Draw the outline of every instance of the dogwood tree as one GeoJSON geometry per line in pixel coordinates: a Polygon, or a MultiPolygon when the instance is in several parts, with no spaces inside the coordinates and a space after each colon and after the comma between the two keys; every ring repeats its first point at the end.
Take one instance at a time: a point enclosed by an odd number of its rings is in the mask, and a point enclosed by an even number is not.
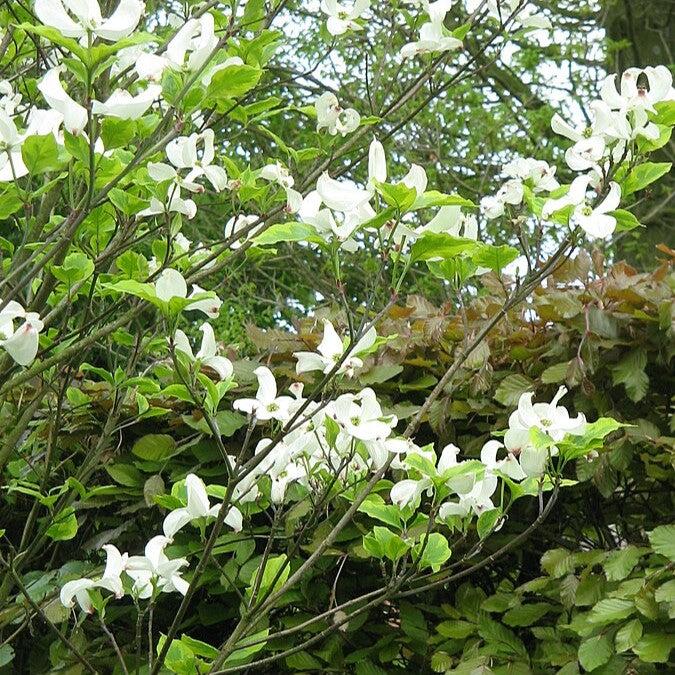
{"type": "MultiPolygon", "coordinates": [[[[0,465],[4,483],[0,583],[3,664],[11,662],[32,623],[40,619],[52,646],[43,655],[17,655],[21,668],[160,673],[233,672],[278,664],[356,623],[370,609],[452,583],[464,567],[486,566],[521,541],[515,538],[478,560],[486,540],[502,528],[518,498],[539,504],[526,534],[542,523],[571,482],[571,462],[594,459],[621,422],[571,413],[564,386],[557,393],[520,391],[507,423],[476,435],[478,453],[435,439],[426,426],[440,396],[452,393],[457,371],[485,349],[485,338],[573,255],[640,224],[630,208],[637,194],[670,168],[649,158],[669,140],[675,103],[671,72],[663,65],[605,75],[597,100],[586,100],[574,119],[550,115],[552,156],[494,156],[496,181],[476,189],[448,191],[434,180],[448,168],[438,157],[423,164],[408,157],[404,129],[420,115],[442,115],[457,83],[481,76],[483,56],[556,31],[547,14],[523,1],[376,3],[198,2],[38,0],[4,3],[0,122],[0,355],[0,465]],[[427,395],[410,409],[398,408],[381,385],[391,377],[379,355],[401,336],[386,330],[402,296],[422,278],[459,307],[497,285],[503,302],[485,312],[479,330],[468,331],[427,395]],[[292,363],[264,360],[225,339],[225,324],[251,332],[258,316],[236,317],[242,275],[251,273],[264,294],[266,268],[281,266],[302,279],[304,302],[291,297],[297,314],[316,316],[321,338],[294,349],[292,363]],[[379,569],[381,585],[347,597],[340,594],[340,573],[349,560],[379,569]],[[328,595],[322,611],[307,616],[300,599],[313,582],[328,595]],[[368,101],[340,88],[343,72],[366,88],[368,101]],[[404,88],[389,87],[388,75],[400,71],[404,88]],[[369,49],[378,40],[389,45],[372,60],[369,49]],[[334,320],[320,316],[320,305],[335,307],[334,320]],[[219,595],[227,598],[223,611],[208,606],[219,595]]],[[[274,337],[295,328],[278,312],[274,337]]]]}

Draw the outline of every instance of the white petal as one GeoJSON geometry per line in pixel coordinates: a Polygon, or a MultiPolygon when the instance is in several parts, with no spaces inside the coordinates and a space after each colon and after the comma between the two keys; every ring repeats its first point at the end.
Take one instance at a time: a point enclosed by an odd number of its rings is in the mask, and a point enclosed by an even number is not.
{"type": "Polygon", "coordinates": [[[324,328],[323,337],[316,350],[322,355],[328,359],[332,359],[337,356],[341,355],[343,351],[342,341],[335,330],[331,322],[327,320],[323,321],[324,328]]]}
{"type": "Polygon", "coordinates": [[[318,370],[323,371],[327,366],[329,370],[332,368],[332,364],[318,354],[311,352],[296,352],[292,355],[297,359],[296,368],[296,373],[300,374],[304,372],[309,372],[318,370]]]}
{"type": "Polygon", "coordinates": [[[64,126],[72,135],[79,135],[87,124],[88,118],[86,109],[82,106],[74,101],[65,91],[62,86],[59,77],[62,68],[51,68],[38,83],[38,88],[42,94],[49,106],[60,113],[64,116],[64,126]]]}
{"type": "Polygon", "coordinates": [[[369,182],[373,179],[381,182],[385,182],[387,178],[387,171],[385,151],[381,143],[375,138],[371,143],[369,148],[368,165],[368,170],[369,182]]]}
{"type": "Polygon", "coordinates": [[[92,113],[126,120],[135,120],[140,118],[146,112],[153,102],[161,93],[161,85],[152,84],[135,96],[124,90],[118,89],[114,91],[104,104],[95,100],[92,107],[92,113]]]}
{"type": "Polygon", "coordinates": [[[187,495],[187,508],[192,517],[205,517],[209,514],[210,505],[209,500],[204,483],[199,477],[194,474],[188,474],[185,480],[187,495]]]}
{"type": "Polygon", "coordinates": [[[615,182],[610,182],[610,189],[607,195],[601,204],[596,207],[595,212],[602,214],[616,210],[620,206],[621,192],[621,187],[615,182]]]}
{"type": "Polygon", "coordinates": [[[236,532],[240,532],[243,527],[243,517],[241,513],[237,507],[231,506],[225,518],[224,522],[236,532]]]}
{"type": "Polygon", "coordinates": [[[551,127],[554,132],[576,142],[583,139],[583,135],[575,130],[575,129],[565,122],[561,116],[556,113],[551,120],[551,127]]]}
{"type": "Polygon", "coordinates": [[[232,376],[233,372],[233,367],[231,361],[225,357],[216,355],[216,356],[209,357],[203,360],[203,364],[214,370],[222,381],[232,376]]]}
{"type": "MultiPolygon", "coordinates": [[[[223,302],[216,296],[194,301],[186,308],[189,311],[197,310],[202,312],[210,318],[214,319],[218,317],[223,302]]],[[[208,292],[204,290],[204,289],[195,284],[192,288],[189,298],[192,298],[208,292]]]]}
{"type": "Polygon", "coordinates": [[[43,24],[56,28],[60,32],[66,37],[75,38],[81,38],[86,32],[82,25],[75,22],[68,14],[65,9],[61,0],[36,0],[34,7],[35,14],[43,24]]]}
{"type": "Polygon", "coordinates": [[[425,170],[420,166],[416,164],[412,164],[410,170],[402,180],[402,181],[408,188],[415,189],[418,195],[423,194],[426,189],[428,179],[425,170]]]}
{"type": "Polygon", "coordinates": [[[107,40],[116,41],[128,36],[132,33],[137,26],[145,10],[145,3],[140,0],[121,0],[117,8],[109,18],[104,21],[100,27],[94,31],[100,37],[107,40]]]}
{"type": "Polygon", "coordinates": [[[520,464],[523,471],[527,476],[539,476],[543,474],[547,462],[548,454],[545,449],[538,449],[530,447],[525,447],[520,454],[520,464]]]}
{"type": "Polygon", "coordinates": [[[173,269],[169,268],[163,270],[155,284],[156,295],[160,300],[169,301],[172,297],[186,298],[187,294],[187,284],[181,273],[173,269]]]}
{"type": "Polygon", "coordinates": [[[150,162],[147,166],[148,174],[154,181],[161,182],[168,180],[173,180],[178,176],[174,168],[168,164],[164,163],[156,163],[150,162]]]}
{"type": "Polygon", "coordinates": [[[391,488],[390,495],[391,501],[400,508],[402,508],[418,500],[426,485],[423,481],[418,481],[410,479],[406,479],[397,483],[391,488]]]}
{"type": "Polygon", "coordinates": [[[277,395],[277,388],[274,376],[270,370],[266,366],[262,366],[255,369],[254,372],[258,380],[259,385],[256,397],[258,400],[266,405],[274,401],[277,395]]]}
{"type": "Polygon", "coordinates": [[[197,354],[197,358],[203,359],[212,357],[216,355],[216,344],[214,332],[212,326],[204,322],[200,328],[202,335],[201,347],[197,354]]]}
{"type": "Polygon", "coordinates": [[[60,601],[66,607],[71,608],[74,604],[73,598],[76,598],[81,607],[86,613],[91,613],[95,610],[88,594],[88,589],[96,587],[96,583],[89,579],[84,578],[67,582],[61,589],[60,594],[60,601]]]}
{"type": "Polygon", "coordinates": [[[673,83],[673,76],[669,69],[664,65],[660,65],[655,67],[646,67],[644,70],[649,82],[649,100],[653,103],[665,100],[669,93],[673,83]]]}
{"type": "Polygon", "coordinates": [[[624,106],[625,102],[621,95],[618,93],[616,85],[616,75],[612,74],[607,76],[603,81],[600,91],[601,99],[611,108],[618,109],[624,106]]]}
{"type": "Polygon", "coordinates": [[[317,190],[322,200],[329,208],[345,213],[353,210],[365,202],[370,201],[371,195],[368,191],[360,189],[353,185],[345,182],[340,182],[331,178],[325,171],[319,178],[317,182],[317,190]]]}

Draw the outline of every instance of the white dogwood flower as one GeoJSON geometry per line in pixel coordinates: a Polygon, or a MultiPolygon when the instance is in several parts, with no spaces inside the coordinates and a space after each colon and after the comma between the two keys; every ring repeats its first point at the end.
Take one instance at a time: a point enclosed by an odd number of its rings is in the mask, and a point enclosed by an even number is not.
{"type": "Polygon", "coordinates": [[[557,199],[551,199],[545,202],[542,211],[542,217],[547,218],[557,211],[571,205],[575,207],[572,216],[577,224],[590,236],[596,238],[605,238],[611,235],[616,227],[616,218],[609,213],[616,210],[620,204],[621,190],[619,185],[614,182],[610,183],[608,194],[602,202],[594,208],[588,202],[586,196],[591,178],[588,174],[576,178],[572,183],[567,194],[557,199]]]}
{"type": "Polygon", "coordinates": [[[360,123],[360,115],[355,109],[351,108],[344,109],[340,105],[336,96],[331,92],[325,92],[315,101],[315,108],[317,116],[317,131],[326,128],[331,135],[341,134],[343,136],[357,129],[360,123]]]}
{"type": "Polygon", "coordinates": [[[135,30],[145,10],[145,3],[140,0],[121,0],[112,14],[106,19],[102,19],[100,6],[97,0],[36,0],[34,7],[35,13],[42,23],[57,29],[66,37],[75,38],[82,38],[89,33],[105,40],[116,41],[128,36],[135,30]]]}
{"type": "Polygon", "coordinates": [[[162,271],[154,285],[157,298],[168,303],[174,297],[192,300],[186,308],[186,311],[198,310],[202,312],[211,318],[217,318],[219,314],[222,301],[217,297],[199,297],[206,293],[206,291],[194,283],[190,295],[188,295],[187,284],[182,274],[176,270],[169,268],[162,271]]]}
{"type": "Polygon", "coordinates": [[[169,559],[163,551],[171,541],[167,536],[157,535],[147,542],[143,556],[132,556],[127,559],[126,572],[134,581],[134,594],[141,599],[151,598],[154,590],[169,592],[176,591],[185,595],[189,587],[189,583],[181,577],[180,569],[188,565],[188,561],[184,558],[169,559]]]}
{"type": "Polygon", "coordinates": [[[203,365],[213,369],[222,381],[232,376],[233,372],[233,367],[231,361],[225,357],[217,355],[217,347],[213,329],[209,323],[203,323],[200,329],[202,332],[202,339],[200,348],[196,355],[193,352],[186,334],[182,330],[177,329],[174,336],[174,340],[175,348],[187,355],[192,362],[199,360],[203,365]]]}
{"type": "Polygon", "coordinates": [[[8,182],[24,176],[28,174],[28,169],[23,160],[21,149],[25,136],[19,133],[13,119],[9,115],[6,111],[0,109],[0,182],[8,182]]]}
{"type": "Polygon", "coordinates": [[[60,601],[65,607],[72,608],[76,600],[83,611],[87,613],[94,613],[94,608],[89,591],[95,588],[104,588],[112,592],[117,599],[123,597],[124,593],[121,577],[122,572],[126,569],[128,558],[127,552],[123,554],[113,545],[109,544],[102,547],[106,552],[106,563],[103,575],[100,579],[96,581],[86,578],[81,578],[67,582],[60,590],[60,601]]]}
{"type": "Polygon", "coordinates": [[[256,417],[257,421],[265,421],[273,419],[284,422],[291,418],[291,407],[296,400],[289,396],[277,396],[277,385],[273,374],[266,366],[260,366],[254,372],[258,380],[259,386],[255,398],[238,399],[233,404],[234,409],[256,417]]]}
{"type": "Polygon", "coordinates": [[[637,68],[627,68],[621,76],[620,90],[616,90],[616,74],[608,75],[603,82],[600,93],[602,99],[612,110],[632,110],[639,109],[653,111],[655,103],[665,100],[673,100],[674,96],[672,91],[673,79],[672,74],[666,66],[660,65],[655,67],[637,68]],[[641,75],[647,80],[649,88],[642,86],[639,81],[641,75]]]}
{"type": "MultiPolygon", "coordinates": [[[[175,213],[185,215],[188,219],[192,219],[196,215],[197,209],[195,202],[191,199],[183,199],[180,195],[180,187],[176,185],[169,185],[167,189],[167,199],[163,201],[155,197],[151,197],[149,206],[135,215],[138,218],[175,213]]],[[[159,181],[158,177],[164,174],[154,172],[150,176],[159,181]]],[[[149,164],[148,169],[149,175],[152,170],[149,164]]]]}
{"type": "Polygon", "coordinates": [[[120,89],[115,90],[105,102],[93,101],[92,110],[94,114],[117,118],[125,120],[135,120],[142,117],[155,100],[161,95],[161,86],[157,84],[151,84],[142,91],[135,95],[130,94],[128,91],[120,89]]]}
{"type": "Polygon", "coordinates": [[[208,129],[200,134],[195,133],[187,137],[183,136],[173,140],[166,146],[166,153],[171,165],[164,163],[149,163],[148,172],[151,178],[160,182],[171,180],[193,192],[203,192],[204,187],[194,182],[202,176],[207,178],[215,190],[219,192],[227,187],[227,174],[224,168],[212,164],[215,157],[214,139],[215,135],[213,129],[208,129]],[[179,175],[178,170],[189,169],[187,174],[183,177],[179,175]]]}
{"type": "MultiPolygon", "coordinates": [[[[324,318],[323,323],[324,329],[323,338],[317,347],[317,352],[296,352],[292,354],[297,358],[296,374],[318,370],[326,374],[331,371],[342,356],[345,350],[342,339],[338,335],[332,323],[324,318]]],[[[349,351],[349,355],[340,366],[338,373],[346,373],[351,377],[356,369],[363,367],[363,361],[357,356],[367,350],[373,345],[376,339],[375,327],[371,327],[356,343],[349,351]]]]}
{"type": "Polygon", "coordinates": [[[462,41],[448,34],[442,22],[433,20],[422,25],[420,29],[419,41],[406,43],[402,48],[400,54],[403,59],[410,58],[420,54],[443,52],[451,50],[462,48],[462,41]]]}
{"type": "Polygon", "coordinates": [[[0,312],[0,345],[18,365],[29,366],[35,358],[39,347],[39,335],[44,326],[37,312],[27,312],[17,301],[10,301],[0,312]],[[22,323],[15,329],[15,321],[23,319],[22,323]]]}
{"type": "Polygon", "coordinates": [[[336,36],[341,35],[350,30],[361,30],[362,26],[355,21],[370,7],[370,0],[357,0],[350,6],[340,3],[336,0],[322,0],[321,5],[321,10],[329,16],[326,25],[329,34],[336,36]]]}
{"type": "Polygon", "coordinates": [[[348,435],[359,440],[366,441],[384,440],[390,435],[393,428],[397,423],[397,418],[393,415],[385,416],[373,390],[365,387],[359,394],[343,394],[335,400],[333,413],[336,421],[341,424],[348,435]]]}
{"type": "MultiPolygon", "coordinates": [[[[171,511],[165,518],[163,524],[164,536],[170,539],[188,523],[201,518],[216,518],[222,506],[218,504],[211,506],[204,482],[194,474],[188,474],[185,480],[187,496],[187,506],[171,511]]],[[[242,515],[236,507],[230,507],[224,522],[230,526],[235,532],[242,531],[242,515]]]]}

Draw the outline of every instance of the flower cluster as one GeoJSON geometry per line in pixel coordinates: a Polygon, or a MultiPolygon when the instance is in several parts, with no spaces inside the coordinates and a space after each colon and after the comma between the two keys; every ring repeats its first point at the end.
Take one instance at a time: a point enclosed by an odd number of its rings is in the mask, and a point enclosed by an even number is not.
{"type": "Polygon", "coordinates": [[[504,165],[503,172],[508,178],[496,194],[484,197],[481,201],[481,210],[488,219],[493,219],[503,215],[507,204],[515,206],[522,203],[524,195],[524,187],[528,186],[534,193],[549,192],[558,188],[559,184],[555,177],[556,167],[551,167],[544,161],[531,158],[518,158],[504,165]]]}
{"type": "MultiPolygon", "coordinates": [[[[161,593],[178,592],[185,595],[189,586],[188,582],[183,578],[181,570],[190,564],[186,558],[169,558],[164,550],[172,543],[175,535],[188,524],[196,521],[202,523],[217,516],[221,508],[220,504],[210,505],[206,487],[201,479],[193,474],[188,474],[184,482],[186,494],[186,506],[171,510],[164,519],[163,534],[152,537],[147,543],[142,556],[131,556],[127,553],[121,553],[116,546],[109,544],[103,546],[107,559],[101,579],[80,578],[66,582],[61,589],[60,600],[65,607],[73,607],[76,600],[84,612],[92,613],[96,610],[89,591],[99,588],[112,592],[117,600],[125,596],[123,573],[132,581],[130,593],[136,599],[150,599],[161,593]]],[[[242,529],[242,515],[236,507],[230,507],[224,520],[235,532],[242,529]]]]}
{"type": "Polygon", "coordinates": [[[543,448],[532,441],[530,430],[536,429],[545,434],[553,441],[562,441],[567,434],[578,435],[585,433],[586,423],[583,413],[572,419],[566,408],[557,404],[567,391],[562,386],[550,403],[532,403],[533,393],[525,393],[520,397],[518,408],[509,417],[509,428],[504,436],[504,443],[491,439],[481,448],[480,461],[472,460],[457,461],[461,450],[453,444],[445,446],[437,458],[432,448],[413,447],[401,461],[402,468],[411,476],[396,483],[391,489],[391,500],[401,508],[418,505],[425,490],[431,497],[437,490],[444,500],[439,507],[439,516],[443,519],[453,516],[466,517],[472,514],[478,515],[495,507],[492,498],[498,488],[498,477],[505,476],[516,483],[531,478],[540,478],[545,472],[548,458],[557,454],[556,446],[543,448]],[[497,456],[503,449],[506,455],[498,460],[497,456]]]}
{"type": "Polygon", "coordinates": [[[439,0],[432,2],[425,0],[416,0],[415,4],[420,6],[429,16],[430,20],[422,25],[420,29],[419,40],[405,44],[400,53],[403,60],[421,54],[439,53],[462,48],[462,41],[452,35],[444,25],[445,16],[452,6],[454,0],[439,0]]]}
{"type": "Polygon", "coordinates": [[[575,142],[565,153],[565,160],[571,171],[586,172],[574,179],[568,191],[564,196],[549,200],[543,205],[542,216],[546,218],[567,207],[573,207],[571,222],[578,225],[592,238],[606,238],[614,232],[617,222],[611,212],[619,208],[621,189],[618,183],[609,179],[610,165],[630,158],[632,142],[640,137],[650,140],[658,139],[660,131],[657,125],[649,121],[647,112],[653,112],[655,103],[675,99],[671,73],[664,65],[642,69],[631,68],[623,72],[619,92],[616,87],[616,75],[607,76],[601,87],[601,98],[590,104],[593,121],[589,126],[573,127],[556,114],[551,121],[552,130],[575,142]],[[591,187],[595,195],[604,194],[604,199],[593,208],[587,195],[591,187]]]}

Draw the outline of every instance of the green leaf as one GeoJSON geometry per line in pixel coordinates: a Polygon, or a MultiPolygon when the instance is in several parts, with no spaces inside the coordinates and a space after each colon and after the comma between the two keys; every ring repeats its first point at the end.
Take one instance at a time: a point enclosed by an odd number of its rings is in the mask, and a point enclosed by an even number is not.
{"type": "Polygon", "coordinates": [[[628,426],[617,421],[611,418],[600,418],[594,422],[586,425],[583,434],[579,435],[569,434],[560,442],[556,443],[562,456],[569,460],[578,458],[586,455],[589,451],[598,449],[602,447],[604,438],[611,433],[621,428],[628,426]]]}
{"type": "Polygon", "coordinates": [[[209,644],[193,638],[185,634],[182,634],[180,641],[188,647],[195,655],[209,659],[213,659],[217,658],[220,652],[217,648],[209,644]]]}
{"type": "Polygon", "coordinates": [[[441,193],[437,191],[427,191],[416,198],[410,210],[414,211],[425,208],[444,206],[459,206],[469,208],[475,208],[475,204],[470,200],[457,195],[449,195],[441,193]]]}
{"type": "Polygon", "coordinates": [[[89,144],[83,135],[78,135],[76,136],[64,130],[64,145],[69,154],[74,158],[79,160],[87,166],[89,162],[89,144]]]}
{"type": "Polygon", "coordinates": [[[23,207],[23,201],[19,196],[15,184],[9,184],[0,187],[2,191],[0,194],[0,220],[4,220],[18,211],[23,207]]]}
{"type": "Polygon", "coordinates": [[[537,622],[542,617],[552,609],[552,605],[548,603],[532,603],[514,607],[506,612],[503,617],[504,624],[514,627],[529,626],[537,622]]]}
{"type": "Polygon", "coordinates": [[[491,647],[497,651],[507,654],[514,654],[523,657],[527,655],[527,651],[521,640],[510,630],[502,624],[486,616],[480,617],[478,630],[479,634],[491,647]]]}
{"type": "Polygon", "coordinates": [[[634,647],[641,637],[643,632],[643,626],[639,619],[633,619],[622,626],[617,632],[615,638],[615,647],[617,652],[620,653],[628,650],[634,647]]]}
{"type": "Polygon", "coordinates": [[[108,192],[108,197],[111,203],[119,210],[126,215],[134,215],[144,209],[148,205],[147,201],[135,196],[124,190],[117,188],[113,188],[108,192]]]}
{"type": "MultiPolygon", "coordinates": [[[[273,593],[279,590],[286,582],[290,574],[290,565],[286,564],[289,558],[284,554],[269,557],[266,561],[260,582],[258,593],[258,597],[263,597],[269,593],[273,593]]],[[[249,598],[253,591],[253,586],[256,581],[260,567],[259,565],[252,574],[246,592],[249,598]]]]}
{"type": "Polygon", "coordinates": [[[647,534],[654,551],[666,557],[675,563],[675,524],[670,524],[657,527],[647,534]]]}
{"type": "Polygon", "coordinates": [[[280,223],[272,225],[259,235],[253,239],[253,243],[259,246],[275,244],[281,242],[311,241],[316,240],[322,241],[318,234],[316,229],[311,225],[305,223],[295,222],[289,223],[280,223]]]}
{"type": "Polygon", "coordinates": [[[161,462],[175,454],[176,442],[171,436],[164,434],[148,434],[138,439],[134,444],[132,448],[132,453],[138,457],[147,461],[161,462]]]}
{"type": "Polygon", "coordinates": [[[636,217],[629,211],[621,209],[617,209],[617,210],[610,212],[609,215],[614,216],[617,222],[616,228],[616,232],[629,231],[642,226],[636,217]]]}
{"type": "Polygon", "coordinates": [[[444,233],[437,233],[427,232],[417,239],[411,248],[410,255],[411,262],[448,259],[465,254],[470,254],[477,249],[478,243],[472,239],[457,237],[444,233]]]}
{"type": "Polygon", "coordinates": [[[656,139],[649,139],[642,136],[638,136],[637,141],[638,150],[642,153],[647,153],[652,152],[666,145],[670,140],[672,133],[672,127],[667,125],[657,124],[658,135],[656,139]]]}
{"type": "Polygon", "coordinates": [[[58,266],[52,266],[51,271],[55,278],[62,282],[69,287],[76,283],[87,279],[93,274],[95,267],[93,262],[86,254],[77,251],[67,255],[62,265],[58,266]]]}
{"type": "Polygon", "coordinates": [[[451,33],[452,36],[459,40],[463,40],[465,36],[466,36],[473,26],[472,22],[468,22],[452,30],[451,33]]]}
{"type": "Polygon", "coordinates": [[[654,104],[655,112],[651,117],[651,121],[657,124],[668,126],[675,125],[675,101],[669,100],[671,101],[662,101],[654,104]]]}
{"type": "Polygon", "coordinates": [[[480,539],[483,539],[490,534],[499,520],[502,514],[501,508],[493,508],[480,514],[477,523],[477,531],[480,539]]]}
{"type": "Polygon", "coordinates": [[[410,546],[407,542],[403,541],[400,536],[392,532],[387,528],[379,526],[375,526],[371,532],[363,538],[363,547],[373,556],[379,558],[385,557],[393,561],[397,560],[407,552],[410,546]]]}
{"type": "MultiPolygon", "coordinates": [[[[190,647],[181,640],[174,639],[170,645],[166,655],[164,664],[170,671],[179,675],[192,675],[197,672],[195,661],[195,656],[190,647]]],[[[166,635],[160,635],[156,649],[159,656],[166,640],[166,635]]]]}
{"type": "Polygon", "coordinates": [[[518,250],[512,246],[506,245],[495,246],[487,244],[480,244],[476,251],[473,252],[471,256],[473,262],[480,267],[486,267],[496,272],[500,271],[519,256],[518,250]]]}
{"type": "Polygon", "coordinates": [[[48,26],[30,23],[22,23],[19,27],[28,33],[32,33],[40,36],[55,44],[63,47],[79,58],[83,63],[87,63],[88,59],[87,50],[84,48],[74,39],[65,37],[55,28],[48,26]]]}
{"type": "Polygon", "coordinates": [[[389,505],[385,503],[383,498],[377,494],[371,494],[362,502],[357,511],[365,513],[371,517],[394,527],[400,530],[402,522],[400,511],[395,505],[389,505]]]}
{"type": "Polygon", "coordinates": [[[622,196],[624,197],[643,189],[657,180],[662,176],[670,171],[672,164],[664,162],[658,163],[648,162],[638,166],[633,169],[623,182],[622,189],[622,196]]]}
{"type": "Polygon", "coordinates": [[[541,559],[541,567],[548,575],[555,578],[559,578],[573,571],[575,567],[573,554],[568,550],[560,548],[552,549],[545,552],[541,559]]]}
{"type": "Polygon", "coordinates": [[[601,634],[589,638],[582,642],[578,650],[578,660],[585,670],[590,671],[608,662],[613,653],[613,647],[609,636],[605,634],[601,634]]]}
{"type": "Polygon", "coordinates": [[[599,624],[615,623],[629,616],[636,610],[634,604],[631,600],[627,600],[616,598],[606,598],[597,603],[592,609],[587,619],[592,623],[599,624]]]}
{"type": "Polygon", "coordinates": [[[649,387],[649,378],[645,372],[645,368],[647,364],[647,356],[645,351],[641,349],[637,349],[632,351],[617,364],[612,369],[612,379],[614,385],[624,384],[628,397],[635,402],[640,401],[646,394],[649,387]]]}
{"type": "Polygon", "coordinates": [[[611,552],[608,554],[603,566],[606,576],[609,581],[619,581],[628,576],[647,549],[643,548],[639,548],[631,545],[621,550],[611,552]]]}
{"type": "Polygon", "coordinates": [[[431,568],[433,572],[438,572],[443,564],[451,557],[451,550],[445,537],[440,532],[434,532],[429,535],[427,539],[425,536],[415,549],[417,556],[421,551],[421,558],[419,558],[419,565],[420,569],[431,568]]]}
{"type": "Polygon", "coordinates": [[[419,608],[410,603],[403,602],[400,607],[401,629],[408,637],[417,642],[426,643],[428,636],[428,632],[427,625],[422,612],[419,608]]]}
{"type": "Polygon", "coordinates": [[[547,367],[541,374],[540,378],[542,382],[546,384],[557,383],[564,381],[566,376],[569,365],[568,361],[547,367]]]}
{"type": "Polygon", "coordinates": [[[665,583],[658,587],[655,591],[655,600],[660,603],[663,602],[671,603],[675,602],[675,579],[671,579],[671,580],[665,583]]]}
{"type": "Polygon", "coordinates": [[[137,125],[135,120],[124,120],[111,117],[104,117],[101,123],[101,136],[106,150],[127,146],[136,135],[137,125]]]}
{"type": "Polygon", "coordinates": [[[5,645],[0,646],[0,668],[10,663],[14,658],[15,654],[14,650],[12,646],[8,644],[3,644],[5,645]]]}
{"type": "Polygon", "coordinates": [[[286,665],[292,670],[290,671],[296,673],[309,671],[310,672],[321,672],[323,669],[322,663],[306,651],[302,651],[289,656],[285,659],[286,665]]]}
{"type": "Polygon", "coordinates": [[[506,407],[516,406],[520,397],[523,393],[533,390],[533,385],[531,381],[523,375],[518,374],[508,375],[508,376],[501,381],[494,394],[494,399],[506,407]]]}
{"type": "Polygon", "coordinates": [[[121,463],[114,464],[108,465],[104,468],[114,481],[122,485],[129,487],[137,487],[143,485],[144,481],[144,476],[135,466],[121,463]]]}
{"type": "Polygon", "coordinates": [[[270,628],[265,628],[265,629],[244,638],[240,642],[245,644],[254,642],[257,643],[250,646],[244,646],[234,650],[227,658],[222,665],[226,666],[235,663],[240,663],[247,660],[254,654],[265,648],[266,642],[262,639],[269,635],[270,628]]]}
{"type": "Polygon", "coordinates": [[[262,70],[253,66],[247,65],[230,65],[216,72],[213,76],[206,93],[207,98],[218,100],[241,97],[256,86],[262,74],[262,70]]]}
{"type": "Polygon", "coordinates": [[[31,174],[37,174],[57,170],[62,166],[58,159],[58,147],[55,138],[51,133],[46,135],[34,136],[28,137],[21,146],[22,157],[25,164],[31,174]]]}
{"type": "Polygon", "coordinates": [[[401,182],[394,184],[386,183],[378,181],[374,181],[376,190],[384,199],[387,204],[395,208],[401,213],[407,212],[412,206],[415,201],[417,194],[416,190],[407,186],[401,182]]]}
{"type": "Polygon", "coordinates": [[[463,639],[475,633],[477,629],[476,624],[463,620],[448,620],[442,622],[436,626],[436,630],[444,637],[456,639],[463,639]]]}
{"type": "Polygon", "coordinates": [[[47,536],[56,541],[63,541],[73,539],[77,533],[78,527],[78,523],[72,507],[66,507],[61,513],[57,515],[55,519],[46,531],[47,536]]]}
{"type": "Polygon", "coordinates": [[[638,642],[633,649],[642,661],[649,663],[666,663],[669,659],[670,652],[675,646],[675,634],[671,633],[652,632],[644,635],[638,642]]]}

